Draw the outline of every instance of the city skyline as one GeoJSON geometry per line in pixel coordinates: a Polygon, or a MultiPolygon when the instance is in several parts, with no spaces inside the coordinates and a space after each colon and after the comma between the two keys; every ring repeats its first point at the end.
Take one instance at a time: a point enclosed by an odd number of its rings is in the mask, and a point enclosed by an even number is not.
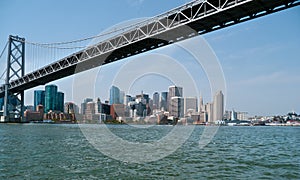
{"type": "MultiPolygon", "coordinates": [[[[261,115],[284,114],[291,110],[300,111],[299,106],[300,98],[298,95],[300,81],[297,69],[299,66],[299,56],[297,53],[300,47],[298,33],[300,29],[300,22],[297,20],[300,18],[299,7],[295,7],[287,10],[221,30],[207,34],[203,36],[215,52],[223,69],[226,81],[228,91],[226,101],[226,109],[238,109],[242,111],[247,111],[253,115],[261,115]]],[[[66,13],[80,6],[75,2],[71,4],[62,1],[59,7],[55,2],[47,1],[43,3],[30,1],[25,3],[21,1],[11,2],[5,1],[1,1],[0,21],[3,22],[2,30],[3,34],[0,38],[0,47],[3,47],[9,34],[16,34],[24,37],[28,40],[39,42],[48,42],[78,39],[98,34],[99,32],[120,22],[134,18],[147,17],[156,15],[180,5],[188,1],[172,1],[172,3],[162,2],[160,6],[156,6],[156,2],[146,1],[128,1],[106,2],[105,8],[101,10],[94,8],[102,6],[88,7],[82,9],[90,9],[80,16],[73,17],[74,13],[66,13]],[[101,23],[89,23],[85,20],[89,17],[103,17],[111,12],[110,8],[121,5],[129,7],[126,9],[119,9],[112,20],[101,19],[101,23]],[[17,16],[9,13],[12,9],[16,9],[20,12],[26,11],[24,19],[20,24],[15,24],[17,16]],[[50,17],[49,16],[53,7],[57,8],[57,13],[50,17]],[[81,21],[82,26],[78,27],[76,21],[81,21]],[[47,36],[49,31],[53,32],[51,36],[47,36]],[[64,8],[68,4],[69,10],[64,8]],[[68,31],[60,31],[63,29],[68,29],[68,31]],[[35,13],[40,13],[37,17],[35,13]],[[5,17],[11,17],[7,20],[5,17]]],[[[66,100],[73,101],[72,92],[72,87],[73,77],[52,82],[58,84],[67,95],[66,100]]],[[[182,61],[187,60],[184,53],[177,54],[173,45],[154,52],[177,57],[182,61]]],[[[204,87],[202,93],[205,101],[210,100],[214,97],[210,92],[208,87],[204,87]]],[[[33,97],[32,92],[40,87],[26,91],[26,104],[32,101],[33,97]]],[[[103,71],[108,72],[121,66],[122,63],[103,68],[103,71]]],[[[105,97],[108,92],[104,90],[106,93],[98,93],[101,98],[105,97]]],[[[196,71],[190,66],[190,72],[196,71]]],[[[2,68],[4,62],[0,62],[2,68]]],[[[95,1],[94,4],[101,3],[95,1]]],[[[141,91],[138,87],[136,91],[141,91]]],[[[149,90],[149,94],[153,92],[149,90]]]]}
{"type": "MultiPolygon", "coordinates": [[[[169,86],[167,92],[154,92],[152,96],[141,91],[140,93],[133,95],[131,94],[119,93],[124,92],[119,86],[112,85],[109,91],[109,99],[101,101],[99,97],[94,99],[86,97],[82,100],[80,114],[78,120],[80,119],[82,123],[91,122],[91,121],[95,122],[112,121],[124,123],[130,122],[147,123],[170,124],[177,124],[178,121],[183,124],[187,123],[200,124],[224,124],[224,96],[221,90],[215,92],[213,101],[203,104],[203,100],[202,96],[186,97],[183,96],[184,88],[179,86],[173,85],[169,86]],[[122,102],[118,99],[125,99],[122,102]],[[200,105],[198,109],[198,100],[200,105]]],[[[247,116],[243,116],[243,120],[247,120],[247,116]]]]}

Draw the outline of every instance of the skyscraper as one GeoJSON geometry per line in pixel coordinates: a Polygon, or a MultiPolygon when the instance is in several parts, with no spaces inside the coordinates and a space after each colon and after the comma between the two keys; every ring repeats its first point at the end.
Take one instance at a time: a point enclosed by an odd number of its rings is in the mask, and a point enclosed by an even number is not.
{"type": "Polygon", "coordinates": [[[120,104],[120,89],[118,87],[114,86],[112,86],[110,90],[110,98],[109,100],[111,105],[114,104],[120,104]]]}
{"type": "Polygon", "coordinates": [[[222,92],[223,91],[219,91],[215,94],[214,98],[213,107],[213,121],[223,120],[224,110],[224,96],[222,92]]]}
{"type": "Polygon", "coordinates": [[[197,112],[197,97],[185,97],[184,100],[184,114],[185,114],[189,111],[197,112]]]}
{"type": "MultiPolygon", "coordinates": [[[[168,103],[168,109],[170,112],[171,105],[170,101],[172,97],[183,97],[183,88],[181,87],[174,86],[170,86],[169,88],[168,97],[168,101],[167,99],[168,103]]],[[[183,105],[182,108],[184,108],[183,105]]]]}
{"type": "Polygon", "coordinates": [[[171,97],[169,105],[169,111],[171,116],[174,116],[178,118],[183,117],[184,117],[184,99],[182,97],[174,96],[176,97],[171,97]]]}
{"type": "Polygon", "coordinates": [[[43,90],[35,90],[34,93],[34,110],[35,112],[38,105],[43,105],[45,109],[45,91],[43,90]]]}
{"type": "Polygon", "coordinates": [[[211,103],[207,103],[205,106],[205,110],[207,117],[206,118],[206,122],[213,123],[213,104],[211,103]]]}
{"type": "Polygon", "coordinates": [[[57,95],[57,99],[56,106],[55,110],[62,112],[64,112],[64,93],[60,92],[58,92],[57,95]]]}
{"type": "Polygon", "coordinates": [[[47,85],[45,88],[45,112],[48,113],[51,109],[52,111],[56,110],[57,104],[57,86],[55,85],[47,85]]]}
{"type": "Polygon", "coordinates": [[[118,103],[123,104],[124,104],[125,92],[124,91],[120,91],[120,102],[118,103]]]}
{"type": "Polygon", "coordinates": [[[203,101],[203,97],[201,96],[200,95],[199,102],[198,112],[200,112],[204,111],[203,101]]]}
{"type": "Polygon", "coordinates": [[[162,92],[161,95],[160,102],[160,106],[161,110],[167,111],[168,109],[168,100],[167,102],[168,98],[168,92],[162,92]]]}
{"type": "Polygon", "coordinates": [[[175,97],[175,96],[179,97],[183,97],[183,88],[181,87],[175,86],[171,86],[170,85],[169,90],[168,96],[171,97],[175,97]]]}
{"type": "Polygon", "coordinates": [[[159,101],[159,93],[157,92],[156,91],[153,95],[153,109],[159,109],[160,108],[159,101]]]}

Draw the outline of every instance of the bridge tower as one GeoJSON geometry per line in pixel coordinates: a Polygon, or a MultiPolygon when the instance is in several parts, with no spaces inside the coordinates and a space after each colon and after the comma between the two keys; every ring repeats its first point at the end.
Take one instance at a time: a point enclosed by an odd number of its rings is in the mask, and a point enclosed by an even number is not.
{"type": "Polygon", "coordinates": [[[7,65],[7,69],[5,83],[4,110],[3,114],[4,116],[4,121],[7,122],[23,122],[24,120],[23,116],[24,114],[24,90],[16,92],[12,92],[9,88],[9,82],[12,80],[20,78],[24,76],[25,70],[25,39],[17,36],[14,36],[10,35],[8,41],[8,48],[7,65]]]}

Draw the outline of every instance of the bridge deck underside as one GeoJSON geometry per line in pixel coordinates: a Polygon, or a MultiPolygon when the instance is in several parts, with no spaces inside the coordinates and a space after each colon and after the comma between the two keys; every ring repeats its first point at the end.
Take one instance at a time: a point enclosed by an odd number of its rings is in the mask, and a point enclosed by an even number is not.
{"type": "MultiPolygon", "coordinates": [[[[197,20],[188,22],[184,26],[180,26],[176,28],[165,31],[151,37],[144,39],[138,41],[119,48],[115,50],[83,61],[48,74],[19,85],[10,89],[11,92],[17,92],[35,87],[39,85],[43,85],[52,81],[65,77],[96,67],[114,62],[122,59],[131,56],[174,43],[175,42],[190,38],[196,35],[203,34],[242,22],[262,16],[284,9],[289,8],[289,3],[294,2],[293,0],[253,0],[232,8],[228,8],[197,20]]],[[[209,2],[217,7],[219,3],[219,0],[211,0],[209,2]]],[[[186,11],[182,11],[182,13],[187,15],[192,12],[187,9],[186,11]]],[[[192,11],[196,11],[200,7],[192,7],[192,11]]],[[[0,94],[0,97],[4,95],[3,90],[0,94]]],[[[80,51],[76,56],[81,56],[80,51]]],[[[299,2],[296,3],[291,6],[296,6],[299,2]]],[[[212,7],[207,7],[208,9],[212,7]]]]}

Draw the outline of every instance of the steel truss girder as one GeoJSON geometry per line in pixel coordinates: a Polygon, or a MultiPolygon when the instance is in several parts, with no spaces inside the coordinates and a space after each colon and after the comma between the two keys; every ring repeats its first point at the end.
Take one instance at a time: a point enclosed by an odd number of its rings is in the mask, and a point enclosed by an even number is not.
{"type": "MultiPolygon", "coordinates": [[[[24,90],[23,90],[16,92],[11,92],[9,88],[10,86],[9,82],[24,77],[25,57],[25,40],[24,38],[20,38],[17,36],[9,36],[8,52],[7,63],[7,69],[5,89],[4,104],[4,110],[3,114],[6,122],[22,122],[23,118],[24,108],[24,90]]],[[[28,77],[32,76],[30,73],[28,77]]]]}
{"type": "MultiPolygon", "coordinates": [[[[26,75],[19,78],[9,83],[9,88],[13,89],[23,85],[24,84],[63,70],[69,67],[74,66],[99,56],[103,56],[106,57],[105,61],[102,63],[106,64],[123,58],[159,47],[163,46],[192,37],[196,35],[202,34],[252,19],[291,7],[299,5],[300,0],[263,0],[265,1],[257,0],[196,0],[194,1],[172,10],[148,20],[123,28],[122,32],[110,38],[96,44],[88,47],[80,51],[26,75]],[[131,45],[148,39],[155,38],[164,33],[170,32],[184,26],[188,26],[195,30],[195,32],[187,32],[165,42],[161,42],[149,48],[142,48],[138,49],[134,52],[123,53],[120,57],[115,57],[112,59],[107,58],[107,54],[108,54],[131,45]],[[231,12],[236,9],[240,13],[244,16],[236,18],[236,15],[231,12]],[[212,25],[207,24],[206,18],[208,18],[217,22],[212,25]],[[257,6],[262,6],[258,11],[252,11],[257,6]],[[272,5],[269,7],[265,7],[263,6],[268,3],[272,5]],[[217,15],[222,16],[223,20],[217,15]]],[[[0,87],[0,94],[4,91],[4,87],[0,87]]]]}

